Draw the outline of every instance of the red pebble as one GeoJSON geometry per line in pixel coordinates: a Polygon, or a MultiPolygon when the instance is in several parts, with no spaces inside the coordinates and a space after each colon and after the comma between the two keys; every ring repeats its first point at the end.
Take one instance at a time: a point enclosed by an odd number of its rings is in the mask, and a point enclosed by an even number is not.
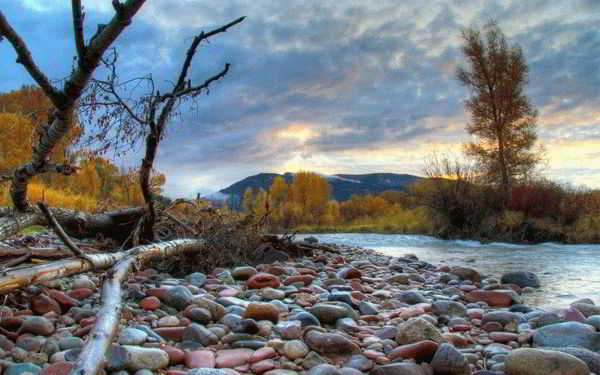
{"type": "Polygon", "coordinates": [[[169,362],[171,365],[175,365],[183,362],[185,358],[185,352],[182,350],[172,346],[165,346],[160,348],[163,350],[168,353],[169,358],[169,362]]]}
{"type": "Polygon", "coordinates": [[[94,293],[94,291],[88,288],[76,288],[78,289],[74,289],[69,292],[68,291],[68,296],[78,300],[88,297],[94,293]]]}
{"type": "Polygon", "coordinates": [[[41,375],[65,375],[69,374],[72,369],[75,365],[75,363],[73,362],[61,361],[62,362],[57,362],[47,367],[42,370],[41,375]]]}
{"type": "Polygon", "coordinates": [[[268,287],[278,288],[281,284],[279,278],[273,274],[265,273],[257,273],[251,277],[247,280],[246,285],[249,289],[259,289],[263,288],[268,287]]]}
{"type": "Polygon", "coordinates": [[[161,304],[160,299],[154,296],[150,296],[145,298],[140,301],[140,305],[143,309],[148,310],[155,310],[159,308],[160,308],[161,304]]]}

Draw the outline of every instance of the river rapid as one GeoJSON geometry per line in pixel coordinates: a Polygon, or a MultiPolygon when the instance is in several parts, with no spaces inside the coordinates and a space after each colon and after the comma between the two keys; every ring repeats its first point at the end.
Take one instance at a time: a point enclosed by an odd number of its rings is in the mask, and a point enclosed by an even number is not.
{"type": "Polygon", "coordinates": [[[500,278],[503,273],[514,271],[528,271],[536,273],[543,285],[535,293],[524,295],[525,303],[548,308],[564,307],[578,298],[588,297],[596,302],[600,302],[600,245],[567,245],[551,243],[532,245],[522,245],[503,243],[491,243],[483,244],[477,241],[445,240],[427,236],[416,235],[348,233],[338,233],[334,234],[307,234],[297,235],[298,239],[310,236],[318,238],[320,242],[350,245],[369,248],[390,256],[399,256],[407,254],[414,254],[422,260],[436,265],[465,266],[476,269],[484,275],[500,278]]]}

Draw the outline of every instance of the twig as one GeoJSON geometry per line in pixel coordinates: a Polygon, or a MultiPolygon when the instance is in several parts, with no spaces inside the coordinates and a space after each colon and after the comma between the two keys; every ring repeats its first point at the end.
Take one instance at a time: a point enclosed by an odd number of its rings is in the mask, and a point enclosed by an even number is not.
{"type": "Polygon", "coordinates": [[[20,257],[10,260],[3,264],[2,271],[6,271],[7,269],[18,265],[28,260],[32,257],[32,253],[31,251],[26,254],[20,257]]]}
{"type": "Polygon", "coordinates": [[[175,222],[183,227],[190,232],[196,236],[199,236],[199,233],[193,228],[189,225],[185,223],[173,215],[168,212],[164,211],[163,214],[175,222]]]}
{"type": "Polygon", "coordinates": [[[93,269],[94,267],[94,263],[87,254],[86,254],[81,250],[77,246],[64,231],[60,225],[56,220],[48,208],[44,203],[40,202],[39,201],[38,206],[42,212],[47,218],[49,222],[52,226],[54,230],[57,235],[73,253],[77,257],[81,258],[89,262],[93,269]]]}

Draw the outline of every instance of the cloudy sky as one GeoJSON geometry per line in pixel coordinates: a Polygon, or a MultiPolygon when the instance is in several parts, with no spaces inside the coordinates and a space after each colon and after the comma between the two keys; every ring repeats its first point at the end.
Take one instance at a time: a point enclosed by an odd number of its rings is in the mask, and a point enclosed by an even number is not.
{"type": "MultiPolygon", "coordinates": [[[[167,194],[177,196],[217,190],[249,175],[264,171],[275,172],[312,170],[327,174],[385,172],[420,174],[424,159],[430,152],[460,152],[460,144],[470,139],[463,127],[468,120],[463,103],[469,92],[455,80],[456,67],[464,63],[460,50],[460,27],[480,26],[494,17],[511,42],[520,43],[530,68],[530,82],[526,91],[539,111],[538,134],[546,149],[548,162],[545,174],[552,179],[600,188],[600,1],[596,0],[453,0],[408,1],[292,0],[236,0],[219,2],[200,0],[149,0],[118,42],[121,76],[151,72],[160,84],[168,85],[178,69],[193,35],[247,15],[246,21],[203,45],[194,62],[191,81],[198,82],[220,70],[226,61],[233,65],[229,74],[172,125],[158,155],[158,168],[168,176],[167,194]]],[[[70,2],[63,0],[0,0],[2,12],[27,42],[40,67],[55,79],[68,75],[75,52],[70,19],[70,2]]],[[[8,91],[32,82],[22,67],[13,63],[16,55],[6,40],[0,44],[0,91],[8,91]]],[[[83,0],[86,12],[85,36],[90,39],[99,23],[106,23],[113,13],[109,0],[83,0]]],[[[134,153],[118,163],[136,162],[140,157],[134,153]]]]}

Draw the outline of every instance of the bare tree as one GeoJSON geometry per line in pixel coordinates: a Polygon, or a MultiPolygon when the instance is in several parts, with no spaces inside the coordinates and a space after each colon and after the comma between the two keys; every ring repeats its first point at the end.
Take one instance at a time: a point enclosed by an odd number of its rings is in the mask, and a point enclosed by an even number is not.
{"type": "Polygon", "coordinates": [[[468,62],[467,67],[460,67],[457,72],[458,80],[470,89],[472,95],[466,102],[466,107],[472,117],[467,127],[469,133],[477,136],[479,141],[465,144],[466,154],[474,158],[478,163],[486,182],[500,184],[507,195],[513,181],[528,175],[540,160],[541,156],[532,150],[536,140],[536,119],[537,113],[523,91],[528,79],[528,69],[521,49],[517,44],[509,45],[503,33],[495,21],[490,21],[484,28],[484,36],[478,29],[470,28],[462,31],[463,44],[462,51],[468,62]]]}
{"type": "Polygon", "coordinates": [[[139,180],[146,207],[146,215],[140,223],[141,229],[134,238],[135,245],[138,236],[148,241],[156,241],[153,228],[157,213],[151,181],[151,174],[159,143],[163,139],[167,125],[176,113],[176,108],[188,99],[193,99],[204,92],[208,92],[210,85],[224,77],[231,67],[227,62],[221,71],[201,82],[197,83],[188,78],[193,58],[202,42],[217,34],[225,32],[231,27],[243,21],[246,17],[240,17],[227,24],[207,32],[202,31],[194,37],[188,49],[181,68],[172,87],[165,94],[159,91],[151,74],[121,81],[116,71],[117,53],[113,50],[111,55],[102,61],[110,73],[107,80],[92,79],[90,91],[83,104],[90,111],[88,115],[97,113],[100,120],[100,131],[94,139],[99,140],[101,150],[120,147],[118,143],[124,140],[130,145],[134,143],[141,137],[145,137],[145,154],[140,167],[139,180]],[[138,88],[144,83],[151,90],[137,97],[131,87],[138,88]],[[105,136],[114,132],[121,134],[123,137],[105,136]]]}

